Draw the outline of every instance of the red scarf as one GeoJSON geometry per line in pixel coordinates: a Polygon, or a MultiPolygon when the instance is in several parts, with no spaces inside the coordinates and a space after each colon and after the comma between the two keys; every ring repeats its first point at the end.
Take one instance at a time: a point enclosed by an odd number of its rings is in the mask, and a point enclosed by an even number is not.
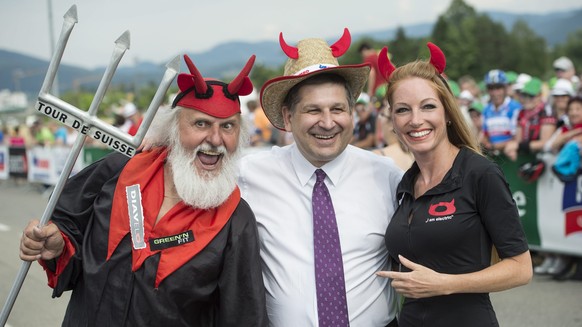
{"type": "Polygon", "coordinates": [[[122,239],[130,232],[130,224],[126,191],[127,186],[139,184],[141,193],[144,221],[144,240],[147,246],[142,249],[136,249],[132,247],[132,271],[137,271],[148,257],[161,252],[155,283],[155,288],[168,276],[191,259],[208,245],[227,223],[240,201],[240,191],[237,186],[227,200],[217,208],[205,210],[191,207],[183,202],[179,202],[172,208],[156,223],[156,219],[162,204],[164,192],[164,165],[167,154],[167,150],[154,149],[154,150],[138,154],[129,161],[121,173],[117,183],[112,206],[109,235],[107,260],[109,260],[122,239]],[[150,250],[149,240],[180,234],[191,230],[195,236],[193,242],[158,250],[150,250]]]}
{"type": "Polygon", "coordinates": [[[570,127],[563,125],[561,129],[562,129],[562,133],[568,132],[568,131],[576,129],[582,128],[582,123],[578,123],[580,124],[575,124],[574,126],[570,127]]]}

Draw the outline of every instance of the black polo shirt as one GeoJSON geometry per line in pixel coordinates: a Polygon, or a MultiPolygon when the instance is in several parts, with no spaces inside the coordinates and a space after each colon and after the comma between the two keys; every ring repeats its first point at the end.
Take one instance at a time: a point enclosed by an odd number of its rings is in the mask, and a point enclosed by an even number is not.
{"type": "MultiPolygon", "coordinates": [[[[417,199],[414,199],[414,182],[419,172],[416,162],[405,174],[397,189],[398,207],[387,229],[385,239],[387,247],[394,264],[399,265],[398,254],[440,273],[455,274],[469,273],[484,269],[490,265],[492,243],[496,248],[501,258],[516,256],[528,250],[528,245],[518,213],[508,185],[502,172],[496,164],[469,149],[461,148],[451,168],[444,177],[442,182],[417,199]]],[[[406,299],[400,319],[401,326],[412,325],[418,326],[430,322],[429,326],[477,326],[476,322],[495,327],[496,319],[487,294],[455,294],[448,296],[442,296],[418,300],[406,299]]],[[[401,271],[408,270],[403,265],[401,271]]]]}

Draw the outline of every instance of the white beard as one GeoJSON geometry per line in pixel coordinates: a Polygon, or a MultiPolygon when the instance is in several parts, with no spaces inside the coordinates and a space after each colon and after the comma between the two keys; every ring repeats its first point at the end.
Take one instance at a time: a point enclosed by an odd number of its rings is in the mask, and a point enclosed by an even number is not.
{"type": "Polygon", "coordinates": [[[195,149],[190,151],[186,149],[182,146],[176,133],[172,133],[168,158],[168,162],[172,171],[174,185],[179,196],[183,202],[195,208],[206,209],[218,207],[226,200],[236,187],[237,163],[240,156],[239,150],[230,155],[224,146],[216,148],[204,143],[200,145],[195,149]],[[222,153],[221,166],[218,171],[199,173],[194,164],[196,157],[196,153],[200,150],[210,150],[222,153]]]}

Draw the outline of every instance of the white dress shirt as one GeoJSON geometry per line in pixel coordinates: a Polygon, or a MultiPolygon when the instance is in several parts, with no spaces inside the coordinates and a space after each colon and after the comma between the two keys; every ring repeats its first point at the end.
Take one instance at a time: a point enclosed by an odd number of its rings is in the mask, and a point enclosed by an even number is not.
{"type": "MultiPolygon", "coordinates": [[[[316,179],[314,173],[317,168],[308,162],[301,154],[295,144],[245,156],[241,161],[239,176],[239,185],[243,197],[250,205],[256,215],[261,245],[261,255],[267,300],[267,309],[271,326],[281,327],[318,326],[313,246],[312,191],[316,179]]],[[[384,242],[384,234],[396,207],[395,191],[403,173],[390,159],[349,145],[337,158],[321,167],[327,175],[325,182],[329,190],[334,206],[339,233],[344,266],[348,308],[351,327],[363,327],[386,326],[395,316],[396,304],[394,291],[389,286],[387,279],[376,276],[375,272],[388,269],[387,252],[384,242]]]]}

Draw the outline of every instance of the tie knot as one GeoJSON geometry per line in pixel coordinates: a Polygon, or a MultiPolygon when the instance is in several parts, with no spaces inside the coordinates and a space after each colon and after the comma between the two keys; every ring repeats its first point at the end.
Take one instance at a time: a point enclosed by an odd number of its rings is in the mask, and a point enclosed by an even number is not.
{"type": "Polygon", "coordinates": [[[326,174],[322,169],[318,169],[315,171],[316,177],[316,182],[323,182],[326,176],[326,174]]]}

